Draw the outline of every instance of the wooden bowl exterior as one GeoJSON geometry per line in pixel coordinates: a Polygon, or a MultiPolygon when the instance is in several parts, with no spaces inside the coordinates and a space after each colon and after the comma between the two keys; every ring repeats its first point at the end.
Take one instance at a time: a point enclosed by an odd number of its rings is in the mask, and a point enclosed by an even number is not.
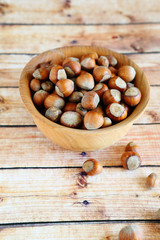
{"type": "Polygon", "coordinates": [[[149,101],[150,95],[150,88],[148,80],[145,75],[141,68],[138,67],[135,63],[125,56],[102,47],[92,46],[72,46],[68,47],[64,47],[47,51],[34,57],[25,67],[22,72],[20,79],[20,94],[25,106],[32,115],[35,122],[38,127],[45,136],[58,145],[64,148],[76,151],[94,151],[99,149],[104,148],[113,144],[126,134],[133,123],[144,111],[149,101]],[[136,71],[136,79],[135,77],[136,86],[140,89],[142,94],[142,98],[140,104],[137,106],[129,117],[123,121],[115,125],[105,128],[92,131],[87,130],[75,129],[68,128],[52,122],[39,113],[32,101],[31,92],[30,93],[29,83],[32,78],[32,74],[39,64],[43,62],[61,63],[64,58],[69,56],[78,57],[82,55],[94,51],[101,55],[106,55],[111,54],[117,58],[118,62],[118,67],[122,65],[130,65],[134,67],[136,71]]]}

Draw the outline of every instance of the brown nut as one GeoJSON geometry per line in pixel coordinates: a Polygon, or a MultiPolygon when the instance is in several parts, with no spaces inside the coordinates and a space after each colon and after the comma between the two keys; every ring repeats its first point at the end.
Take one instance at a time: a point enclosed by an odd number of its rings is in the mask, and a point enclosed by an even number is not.
{"type": "Polygon", "coordinates": [[[56,84],[58,80],[66,79],[67,77],[66,73],[62,66],[58,65],[56,65],[52,67],[49,75],[49,79],[55,84],[56,84]]]}
{"type": "Polygon", "coordinates": [[[107,57],[105,56],[100,56],[97,61],[97,62],[99,65],[108,67],[109,66],[109,62],[107,57]]]}
{"type": "Polygon", "coordinates": [[[81,66],[79,62],[74,61],[70,61],[66,63],[63,65],[63,67],[65,70],[67,74],[67,76],[71,78],[77,76],[79,73],[80,75],[81,70],[81,66]]]}
{"type": "Polygon", "coordinates": [[[63,110],[64,112],[69,111],[76,111],[76,108],[77,104],[76,103],[68,102],[65,106],[63,110]]]}
{"type": "Polygon", "coordinates": [[[102,106],[99,105],[94,109],[92,111],[100,113],[103,117],[104,116],[104,112],[103,111],[102,106]]]}
{"type": "Polygon", "coordinates": [[[138,168],[139,167],[140,167],[142,161],[140,155],[136,152],[128,151],[130,152],[126,152],[122,154],[121,158],[121,162],[124,168],[130,170],[134,170],[138,168]]]}
{"type": "Polygon", "coordinates": [[[44,62],[42,63],[39,64],[40,69],[42,67],[47,68],[50,72],[51,66],[52,65],[48,62],[44,62]]]}
{"type": "Polygon", "coordinates": [[[89,159],[83,163],[82,168],[85,173],[87,173],[87,175],[91,176],[99,174],[102,172],[103,168],[99,162],[97,160],[93,159],[89,159]]]}
{"type": "Polygon", "coordinates": [[[92,90],[94,87],[94,83],[95,85],[93,77],[90,73],[86,72],[81,73],[76,79],[76,82],[77,86],[81,88],[81,89],[88,90],[92,90]]]}
{"type": "Polygon", "coordinates": [[[121,104],[117,103],[112,103],[108,105],[106,109],[106,114],[112,121],[119,122],[123,120],[127,117],[127,112],[126,110],[121,104]]]}
{"type": "Polygon", "coordinates": [[[135,78],[136,72],[134,68],[128,65],[127,65],[120,67],[118,70],[118,76],[120,77],[127,82],[130,82],[135,78]]]}
{"type": "Polygon", "coordinates": [[[114,67],[115,66],[117,65],[117,59],[112,55],[107,55],[107,58],[109,62],[109,65],[114,67]]]}
{"type": "Polygon", "coordinates": [[[75,103],[79,103],[81,100],[83,96],[83,93],[78,91],[74,91],[69,97],[69,101],[75,103]]]}
{"type": "Polygon", "coordinates": [[[82,60],[87,57],[90,58],[97,60],[98,58],[98,54],[95,52],[89,52],[91,53],[86,54],[81,57],[81,61],[82,60]]]}
{"type": "Polygon", "coordinates": [[[124,92],[123,97],[124,102],[128,105],[132,107],[137,105],[137,103],[138,105],[141,99],[141,93],[139,89],[135,87],[130,87],[132,88],[129,88],[124,92]]]}
{"type": "Polygon", "coordinates": [[[89,112],[88,111],[84,117],[84,123],[85,127],[89,130],[94,130],[99,128],[103,125],[104,121],[104,119],[102,115],[103,114],[97,113],[99,112],[90,111],[89,112]]]}
{"type": "Polygon", "coordinates": [[[81,59],[81,67],[85,70],[92,70],[95,66],[96,62],[95,64],[95,59],[94,59],[90,57],[83,56],[81,59]]]}
{"type": "Polygon", "coordinates": [[[82,118],[80,114],[76,112],[68,111],[66,112],[64,112],[61,117],[60,119],[60,123],[64,126],[72,128],[76,128],[80,126],[82,122],[82,118]]]}
{"type": "Polygon", "coordinates": [[[158,185],[158,175],[156,173],[152,173],[147,177],[146,181],[147,187],[152,188],[150,189],[157,187],[158,185]]]}
{"type": "Polygon", "coordinates": [[[58,94],[53,93],[49,95],[48,95],[44,101],[44,105],[46,109],[47,109],[53,106],[57,108],[62,109],[64,107],[65,103],[64,99],[57,95],[58,94]]]}
{"type": "Polygon", "coordinates": [[[48,92],[53,92],[54,86],[52,82],[50,81],[46,81],[41,84],[42,89],[48,92]]]}
{"type": "Polygon", "coordinates": [[[42,106],[44,102],[44,100],[45,100],[49,93],[43,90],[38,90],[40,91],[35,92],[33,96],[33,101],[36,106],[42,106]]]}
{"type": "Polygon", "coordinates": [[[132,224],[132,225],[127,226],[121,229],[121,231],[119,233],[119,240],[143,240],[143,233],[140,227],[136,225],[132,224]]]}
{"type": "Polygon", "coordinates": [[[126,90],[127,86],[126,82],[124,80],[117,76],[116,76],[112,78],[108,81],[108,84],[109,88],[114,89],[116,89],[120,91],[120,92],[124,92],[126,90]]]}
{"type": "Polygon", "coordinates": [[[99,66],[95,68],[94,67],[93,74],[94,78],[96,82],[103,82],[109,79],[110,77],[111,79],[111,73],[109,69],[104,66],[99,66]]]}
{"type": "Polygon", "coordinates": [[[49,75],[49,69],[44,67],[41,67],[37,69],[33,72],[33,77],[37,79],[42,80],[47,79],[49,75]]]}
{"type": "Polygon", "coordinates": [[[80,58],[72,57],[68,57],[64,59],[62,65],[62,66],[66,64],[68,62],[72,61],[76,62],[80,62],[79,59],[80,58]]]}
{"type": "Polygon", "coordinates": [[[45,117],[46,117],[50,120],[54,122],[57,122],[59,119],[62,113],[62,111],[58,108],[53,106],[49,108],[48,108],[45,113],[45,117]]]}
{"type": "Polygon", "coordinates": [[[102,126],[102,128],[108,127],[112,125],[112,122],[110,118],[106,117],[104,117],[104,122],[102,126]]]}
{"type": "Polygon", "coordinates": [[[125,150],[126,152],[131,151],[140,153],[139,152],[139,147],[136,143],[132,141],[133,142],[129,142],[126,146],[125,150]]]}
{"type": "Polygon", "coordinates": [[[72,93],[74,90],[74,82],[72,80],[68,79],[61,79],[63,80],[59,80],[56,84],[55,89],[57,94],[62,97],[67,97],[72,94],[72,93]]]}
{"type": "Polygon", "coordinates": [[[88,92],[86,92],[82,98],[82,99],[81,103],[83,108],[90,110],[91,110],[95,109],[98,105],[100,100],[98,94],[96,92],[92,91],[88,92]]]}
{"type": "Polygon", "coordinates": [[[113,89],[108,89],[108,90],[104,92],[103,97],[103,101],[104,105],[108,105],[112,103],[119,103],[121,100],[121,92],[119,90],[113,89]]]}
{"type": "Polygon", "coordinates": [[[127,89],[133,87],[134,87],[136,86],[132,83],[128,82],[127,85],[127,89]]]}
{"type": "Polygon", "coordinates": [[[102,99],[104,92],[108,90],[108,88],[106,84],[102,83],[100,83],[96,84],[97,85],[93,88],[93,92],[94,91],[99,95],[100,99],[102,99]]]}
{"type": "Polygon", "coordinates": [[[78,112],[81,116],[85,116],[86,112],[87,114],[87,109],[83,108],[81,103],[78,103],[76,107],[76,112],[78,112]]]}
{"type": "Polygon", "coordinates": [[[32,91],[36,92],[36,91],[40,90],[41,86],[41,84],[39,80],[37,79],[32,79],[30,83],[30,87],[32,91]]]}
{"type": "Polygon", "coordinates": [[[109,70],[110,70],[112,74],[115,74],[119,71],[117,69],[111,66],[110,65],[109,70]]]}
{"type": "Polygon", "coordinates": [[[129,116],[131,112],[131,108],[126,104],[122,102],[120,104],[126,109],[127,113],[127,118],[129,116]]]}

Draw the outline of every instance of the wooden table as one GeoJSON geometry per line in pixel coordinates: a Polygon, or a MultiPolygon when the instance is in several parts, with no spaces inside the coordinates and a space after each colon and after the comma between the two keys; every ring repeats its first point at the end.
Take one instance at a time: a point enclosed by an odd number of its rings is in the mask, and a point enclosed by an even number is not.
{"type": "Polygon", "coordinates": [[[0,135],[0,240],[7,240],[73,239],[84,240],[103,240],[107,239],[112,240],[118,239],[118,234],[123,226],[133,223],[142,226],[146,240],[160,240],[160,216],[156,213],[160,207],[160,187],[153,190],[147,190],[144,179],[153,171],[160,176],[160,41],[160,1],[154,0],[129,1],[125,0],[101,0],[97,1],[93,0],[83,1],[69,0],[61,1],[5,0],[0,2],[0,135]],[[128,134],[113,146],[99,151],[83,153],[67,151],[57,146],[44,137],[35,125],[31,116],[24,107],[20,98],[18,86],[20,74],[23,67],[35,54],[54,48],[69,45],[78,45],[80,44],[103,46],[127,55],[143,68],[150,81],[151,89],[151,98],[149,106],[141,118],[133,125],[128,134]],[[136,141],[140,146],[143,162],[142,167],[135,171],[128,171],[121,168],[120,158],[126,144],[132,140],[136,141]],[[96,158],[104,167],[103,173],[98,176],[89,178],[87,186],[81,187],[77,181],[78,175],[81,170],[82,163],[90,157],[96,158]]]}

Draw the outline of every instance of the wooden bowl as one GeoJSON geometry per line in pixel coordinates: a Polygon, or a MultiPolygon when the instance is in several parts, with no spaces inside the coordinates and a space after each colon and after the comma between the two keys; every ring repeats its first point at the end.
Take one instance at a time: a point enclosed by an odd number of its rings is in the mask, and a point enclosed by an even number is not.
{"type": "Polygon", "coordinates": [[[22,99],[25,106],[31,114],[36,124],[43,134],[52,141],[58,145],[64,148],[76,151],[94,151],[112,145],[127,133],[133,122],[137,120],[144,111],[149,101],[150,93],[150,88],[149,83],[143,71],[132,61],[125,56],[102,47],[92,46],[69,46],[47,51],[37,56],[30,60],[28,64],[24,68],[20,78],[20,94],[22,99]],[[111,54],[117,58],[118,62],[118,67],[122,65],[130,65],[134,67],[136,71],[136,76],[135,80],[136,86],[140,89],[142,94],[142,98],[140,104],[137,106],[129,117],[121,122],[109,127],[101,129],[89,131],[89,130],[74,129],[62,126],[49,120],[39,113],[32,101],[31,92],[29,87],[29,83],[32,78],[32,74],[39,64],[43,62],[48,62],[61,63],[64,58],[70,56],[75,57],[79,57],[85,54],[94,51],[101,55],[106,55],[111,54]]]}

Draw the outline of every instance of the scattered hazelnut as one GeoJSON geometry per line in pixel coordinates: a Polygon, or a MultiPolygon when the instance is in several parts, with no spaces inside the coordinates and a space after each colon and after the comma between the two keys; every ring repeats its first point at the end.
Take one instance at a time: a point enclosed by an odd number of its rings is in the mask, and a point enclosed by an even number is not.
{"type": "Polygon", "coordinates": [[[68,102],[65,106],[63,110],[63,112],[70,111],[74,111],[75,113],[77,104],[72,102],[68,102]]]}
{"type": "Polygon", "coordinates": [[[143,240],[143,233],[140,227],[136,225],[132,224],[132,225],[127,226],[121,229],[121,231],[119,233],[119,240],[143,240]]]}
{"type": "Polygon", "coordinates": [[[54,86],[52,82],[50,81],[46,81],[41,84],[42,89],[48,92],[53,92],[54,86]]]}
{"type": "Polygon", "coordinates": [[[53,106],[49,108],[48,108],[45,113],[45,117],[46,117],[50,120],[54,122],[57,122],[59,120],[60,116],[62,113],[62,111],[58,108],[53,106]]]}
{"type": "Polygon", "coordinates": [[[127,65],[123,66],[121,66],[118,70],[118,76],[120,77],[127,82],[131,82],[135,77],[136,73],[135,69],[131,66],[127,65]]]}
{"type": "Polygon", "coordinates": [[[141,159],[140,155],[136,152],[128,151],[130,152],[126,152],[122,154],[121,158],[121,162],[123,166],[125,169],[134,170],[138,168],[139,166],[140,168],[141,163],[141,159]]]}
{"type": "Polygon", "coordinates": [[[79,103],[81,100],[83,96],[83,93],[78,91],[74,91],[69,97],[69,101],[75,103],[79,103]]]}
{"type": "Polygon", "coordinates": [[[59,80],[56,84],[55,89],[57,94],[62,97],[67,97],[72,94],[72,93],[74,90],[74,82],[72,80],[68,79],[61,79],[63,80],[59,80]]]}
{"type": "Polygon", "coordinates": [[[109,62],[107,57],[105,56],[100,56],[97,61],[99,65],[108,67],[109,66],[109,62]]]}
{"type": "Polygon", "coordinates": [[[82,99],[81,103],[83,108],[90,110],[91,110],[95,109],[98,105],[100,100],[98,94],[96,92],[92,91],[88,92],[86,92],[82,98],[82,99]]]}
{"type": "Polygon", "coordinates": [[[112,103],[117,103],[115,102],[119,103],[121,100],[121,92],[119,90],[113,89],[108,89],[108,90],[104,92],[103,97],[103,101],[104,105],[108,105],[112,103]]]}
{"type": "Polygon", "coordinates": [[[104,121],[103,115],[97,112],[91,111],[90,111],[86,113],[84,117],[84,123],[85,127],[89,130],[94,130],[99,128],[103,125],[104,121]]]}
{"type": "Polygon", "coordinates": [[[87,173],[87,175],[91,176],[99,174],[102,172],[103,168],[99,162],[97,160],[93,159],[89,159],[83,163],[82,167],[83,171],[87,173]]]}
{"type": "Polygon", "coordinates": [[[66,112],[64,112],[61,117],[60,119],[60,123],[64,126],[72,128],[76,128],[80,126],[82,121],[82,118],[80,114],[76,112],[68,111],[66,112]]]}
{"type": "Polygon", "coordinates": [[[121,104],[117,103],[112,103],[108,105],[106,109],[106,114],[112,121],[119,122],[123,120],[127,117],[127,112],[126,110],[121,104]]]}
{"type": "Polygon", "coordinates": [[[139,152],[139,146],[134,142],[129,142],[126,146],[125,151],[128,152],[128,151],[139,152]]]}
{"type": "Polygon", "coordinates": [[[67,74],[67,76],[71,78],[79,74],[80,74],[81,68],[81,66],[79,62],[74,61],[70,61],[66,63],[63,65],[63,67],[65,70],[67,74]]]}
{"type": "Polygon", "coordinates": [[[32,91],[36,92],[36,91],[40,90],[41,86],[40,81],[37,79],[32,79],[30,83],[30,87],[32,91]]]}
{"type": "Polygon", "coordinates": [[[37,79],[42,80],[47,79],[49,75],[49,71],[48,68],[42,67],[41,67],[37,69],[33,72],[33,77],[37,79]]]}
{"type": "Polygon", "coordinates": [[[129,88],[124,92],[123,97],[124,102],[128,105],[132,107],[135,106],[140,102],[141,98],[141,93],[139,89],[135,87],[130,87],[132,88],[129,88]]]}
{"type": "Polygon", "coordinates": [[[117,65],[117,59],[112,55],[107,55],[107,58],[109,62],[109,65],[114,67],[115,66],[117,65]]]}
{"type": "Polygon", "coordinates": [[[66,73],[62,66],[58,65],[56,65],[52,67],[49,75],[49,79],[55,84],[56,84],[58,80],[66,79],[67,77],[66,73]]]}
{"type": "Polygon", "coordinates": [[[99,95],[100,99],[102,99],[104,92],[108,90],[108,88],[106,84],[102,83],[100,83],[96,84],[97,85],[93,88],[93,92],[94,91],[99,95]]]}
{"type": "Polygon", "coordinates": [[[104,128],[112,125],[112,122],[110,118],[106,117],[104,117],[104,122],[102,126],[102,128],[104,128]]]}
{"type": "Polygon", "coordinates": [[[156,173],[152,173],[147,177],[146,182],[147,186],[152,189],[153,188],[158,186],[158,175],[156,173]]]}
{"type": "Polygon", "coordinates": [[[111,78],[108,82],[108,84],[109,88],[114,89],[116,89],[120,91],[120,92],[124,92],[126,90],[127,86],[126,82],[122,79],[119,77],[118,76],[111,78]]]}
{"type": "Polygon", "coordinates": [[[94,87],[94,83],[95,85],[93,77],[90,73],[86,72],[83,72],[85,73],[81,73],[76,79],[76,82],[77,86],[81,88],[81,89],[88,90],[92,90],[94,87]]]}
{"type": "Polygon", "coordinates": [[[96,82],[103,82],[107,80],[111,77],[111,73],[109,69],[104,66],[99,66],[95,68],[94,67],[93,74],[94,78],[96,82]]]}
{"type": "Polygon", "coordinates": [[[81,59],[81,65],[83,69],[88,70],[92,70],[95,66],[95,59],[94,59],[90,57],[83,56],[81,59]]]}
{"type": "Polygon", "coordinates": [[[78,62],[79,62],[79,58],[73,57],[68,57],[64,59],[62,65],[62,66],[71,61],[78,62]]]}
{"type": "Polygon", "coordinates": [[[87,109],[83,108],[81,103],[78,103],[76,107],[76,112],[78,112],[81,116],[85,116],[86,112],[87,114],[87,109]]]}
{"type": "Polygon", "coordinates": [[[53,106],[57,108],[62,109],[64,107],[65,103],[64,99],[57,95],[58,94],[53,93],[49,95],[45,98],[44,103],[45,108],[47,109],[53,106]]]}
{"type": "Polygon", "coordinates": [[[48,95],[49,93],[43,90],[38,90],[40,91],[35,92],[33,96],[33,102],[34,102],[36,106],[42,106],[44,102],[44,101],[48,95]]]}

